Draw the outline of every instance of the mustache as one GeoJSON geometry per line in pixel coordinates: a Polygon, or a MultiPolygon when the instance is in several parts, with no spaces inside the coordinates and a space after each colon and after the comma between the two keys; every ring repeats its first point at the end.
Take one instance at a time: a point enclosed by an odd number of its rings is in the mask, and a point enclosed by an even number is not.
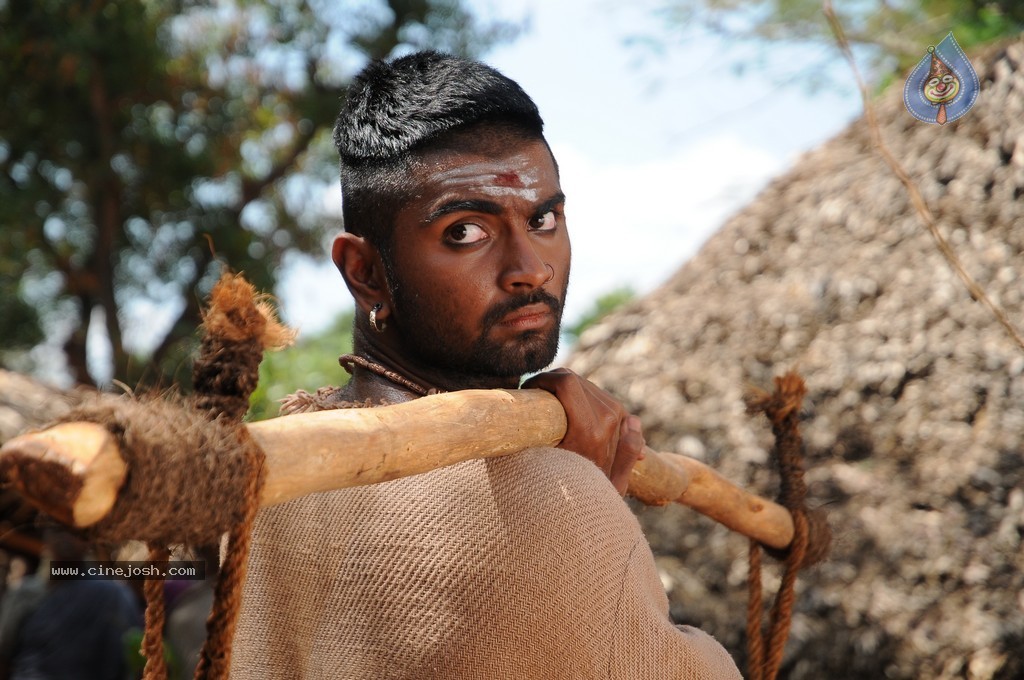
{"type": "Polygon", "coordinates": [[[488,310],[482,321],[483,328],[488,329],[497,324],[508,314],[527,306],[540,303],[545,305],[549,308],[556,318],[560,320],[562,304],[553,294],[538,288],[528,294],[514,297],[500,303],[488,310]]]}

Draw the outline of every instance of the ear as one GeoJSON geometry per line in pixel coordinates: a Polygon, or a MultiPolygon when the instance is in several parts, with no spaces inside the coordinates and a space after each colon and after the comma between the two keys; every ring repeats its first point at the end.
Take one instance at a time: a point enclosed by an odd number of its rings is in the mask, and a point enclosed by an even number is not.
{"type": "Polygon", "coordinates": [[[357,307],[365,314],[376,304],[381,303],[389,306],[390,298],[385,279],[383,266],[378,250],[364,238],[344,231],[334,239],[332,247],[332,259],[341,274],[356,302],[357,307]]]}

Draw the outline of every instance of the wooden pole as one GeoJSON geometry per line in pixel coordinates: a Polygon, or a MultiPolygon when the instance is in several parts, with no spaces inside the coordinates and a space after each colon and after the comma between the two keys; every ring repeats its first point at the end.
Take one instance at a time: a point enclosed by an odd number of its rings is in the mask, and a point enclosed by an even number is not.
{"type": "MultiPolygon", "coordinates": [[[[266,454],[267,474],[260,505],[271,506],[310,493],[380,482],[420,473],[472,459],[504,456],[534,446],[555,446],[565,434],[565,414],[557,397],[540,390],[469,390],[431,396],[389,407],[324,411],[292,415],[245,425],[249,433],[266,454]]],[[[14,486],[41,510],[72,526],[86,527],[100,520],[111,510],[127,471],[118,451],[118,442],[102,426],[91,423],[66,423],[42,432],[23,434],[0,447],[0,461],[14,486]]],[[[651,506],[675,502],[690,506],[733,530],[775,548],[787,548],[793,537],[793,521],[787,509],[743,490],[697,460],[645,449],[645,457],[634,469],[628,493],[651,506]]]]}

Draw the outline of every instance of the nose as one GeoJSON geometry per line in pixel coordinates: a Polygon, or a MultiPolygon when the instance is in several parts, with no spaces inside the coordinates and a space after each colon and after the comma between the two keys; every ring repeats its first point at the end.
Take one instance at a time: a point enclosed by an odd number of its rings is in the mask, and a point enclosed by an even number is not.
{"type": "Polygon", "coordinates": [[[516,230],[517,233],[510,235],[505,244],[504,260],[499,283],[503,290],[510,293],[517,294],[531,291],[542,286],[551,277],[551,272],[532,241],[531,237],[527,232],[516,230]]]}

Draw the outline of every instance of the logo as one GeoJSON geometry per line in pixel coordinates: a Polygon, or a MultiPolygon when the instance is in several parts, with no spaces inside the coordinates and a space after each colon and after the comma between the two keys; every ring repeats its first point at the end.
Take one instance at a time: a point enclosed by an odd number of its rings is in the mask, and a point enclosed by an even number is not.
{"type": "Polygon", "coordinates": [[[929,46],[926,54],[910,74],[904,86],[904,100],[907,110],[916,118],[924,122],[942,125],[956,120],[966,114],[974,104],[981,88],[975,70],[950,32],[937,46],[929,46]]]}

